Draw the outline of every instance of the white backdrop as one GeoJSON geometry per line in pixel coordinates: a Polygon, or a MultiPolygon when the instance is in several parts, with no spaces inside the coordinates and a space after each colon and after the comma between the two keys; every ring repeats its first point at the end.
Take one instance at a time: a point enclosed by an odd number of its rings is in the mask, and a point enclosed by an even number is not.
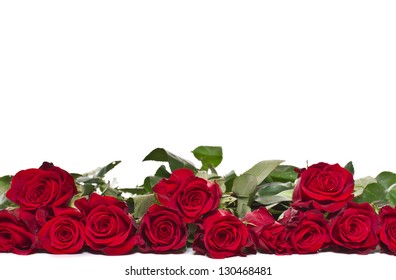
{"type": "MultiPolygon", "coordinates": [[[[84,172],[114,160],[123,160],[122,164],[109,174],[109,179],[117,177],[122,188],[137,185],[159,165],[152,163],[141,163],[143,157],[155,147],[163,147],[186,158],[194,159],[190,151],[199,145],[221,145],[224,149],[224,160],[219,169],[223,174],[233,168],[241,173],[262,159],[282,159],[299,166],[320,161],[344,164],[350,160],[355,162],[356,176],[376,175],[383,170],[396,171],[394,104],[391,99],[395,92],[396,60],[396,4],[392,1],[95,1],[0,1],[0,175],[12,174],[21,169],[39,166],[43,160],[51,161],[71,172],[84,172]]],[[[55,276],[60,279],[90,277],[97,279],[124,279],[123,270],[133,264],[202,266],[247,265],[273,265],[273,279],[283,279],[287,275],[309,279],[345,276],[389,275],[391,264],[396,258],[376,254],[364,257],[326,253],[312,256],[275,257],[262,255],[218,261],[190,255],[162,256],[137,254],[124,257],[93,256],[88,254],[73,256],[36,255],[25,257],[0,254],[0,275],[10,277],[20,273],[48,279],[55,276]]]]}

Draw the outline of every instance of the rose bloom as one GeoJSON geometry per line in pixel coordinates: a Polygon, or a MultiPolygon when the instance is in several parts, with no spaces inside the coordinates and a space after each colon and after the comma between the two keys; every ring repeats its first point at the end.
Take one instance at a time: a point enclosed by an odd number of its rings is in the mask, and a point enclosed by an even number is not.
{"type": "Polygon", "coordinates": [[[379,223],[377,215],[372,207],[369,203],[359,203],[349,202],[346,207],[336,216],[331,220],[330,229],[330,235],[336,251],[344,251],[355,252],[363,254],[375,249],[379,242],[378,237],[379,227],[379,223]]]}
{"type": "Polygon", "coordinates": [[[202,255],[206,254],[212,258],[224,258],[234,256],[243,256],[247,255],[243,251],[244,247],[250,246],[248,237],[249,235],[245,224],[244,224],[235,216],[225,210],[218,210],[203,219],[203,222],[198,224],[200,228],[195,235],[193,246],[193,250],[202,255]]]}
{"type": "Polygon", "coordinates": [[[383,252],[390,253],[396,255],[396,209],[389,206],[385,206],[380,210],[379,217],[381,227],[379,235],[381,243],[381,248],[383,252]]]}
{"type": "Polygon", "coordinates": [[[250,235],[254,243],[257,250],[263,253],[277,254],[280,255],[288,254],[290,251],[290,246],[286,240],[285,233],[286,229],[285,225],[278,223],[265,207],[261,207],[253,212],[248,212],[242,220],[247,226],[250,235]]]}
{"type": "Polygon", "coordinates": [[[354,183],[353,177],[351,173],[337,164],[331,165],[321,162],[322,163],[315,164],[302,171],[294,189],[293,196],[293,207],[308,209],[316,209],[328,212],[336,212],[345,206],[348,201],[352,200],[353,197],[354,183]]]}
{"type": "Polygon", "coordinates": [[[46,222],[42,228],[38,233],[38,237],[42,248],[51,253],[56,254],[70,254],[79,252],[82,248],[84,244],[84,226],[81,221],[81,212],[74,208],[55,209],[55,217],[46,222]]]}
{"type": "Polygon", "coordinates": [[[153,190],[157,195],[159,202],[163,205],[175,210],[183,216],[187,223],[195,222],[203,215],[218,208],[222,194],[221,190],[218,184],[201,178],[196,177],[192,171],[188,169],[179,169],[174,171],[173,172],[169,179],[162,179],[159,183],[154,186],[153,190]]]}
{"type": "Polygon", "coordinates": [[[10,252],[21,255],[26,255],[32,253],[36,246],[36,238],[34,234],[30,231],[24,222],[19,220],[13,215],[11,211],[3,210],[0,213],[0,252],[10,252]]]}
{"type": "Polygon", "coordinates": [[[7,198],[19,205],[23,210],[34,211],[42,207],[61,207],[68,206],[72,198],[77,192],[77,191],[73,177],[69,173],[62,169],[53,165],[52,163],[44,162],[39,169],[34,168],[20,171],[12,178],[10,189],[6,193],[7,198]]]}
{"type": "Polygon", "coordinates": [[[327,247],[330,242],[329,231],[329,225],[323,214],[317,210],[300,211],[292,208],[289,208],[284,214],[283,218],[279,221],[286,226],[286,238],[290,244],[292,253],[303,254],[317,253],[321,249],[327,247]]]}
{"type": "Polygon", "coordinates": [[[138,237],[136,236],[137,228],[136,222],[134,220],[128,212],[128,207],[126,203],[109,196],[101,196],[93,192],[88,199],[82,198],[75,201],[75,206],[84,214],[86,244],[93,250],[102,252],[109,255],[119,255],[128,253],[138,244],[138,237]]]}
{"type": "Polygon", "coordinates": [[[148,210],[146,214],[142,218],[139,229],[139,234],[143,241],[140,247],[141,251],[145,252],[164,253],[175,251],[185,248],[188,235],[186,224],[184,220],[176,211],[160,205],[154,204],[148,210]]]}

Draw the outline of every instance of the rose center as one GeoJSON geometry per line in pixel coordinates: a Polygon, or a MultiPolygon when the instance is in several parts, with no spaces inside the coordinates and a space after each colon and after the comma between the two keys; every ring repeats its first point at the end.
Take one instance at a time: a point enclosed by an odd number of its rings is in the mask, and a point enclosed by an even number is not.
{"type": "Polygon", "coordinates": [[[46,201],[49,199],[49,195],[48,186],[47,186],[44,184],[38,184],[40,185],[33,186],[29,189],[28,196],[28,198],[31,202],[36,203],[41,203],[46,201]]]}
{"type": "Polygon", "coordinates": [[[361,242],[365,240],[369,234],[369,226],[366,224],[370,222],[369,221],[365,221],[365,217],[355,217],[357,218],[353,218],[347,223],[347,227],[344,232],[347,232],[348,239],[353,242],[361,242]]]}
{"type": "Polygon", "coordinates": [[[0,230],[0,244],[11,244],[12,242],[12,237],[11,233],[7,230],[0,230]]]}
{"type": "Polygon", "coordinates": [[[226,248],[233,244],[235,228],[223,228],[218,230],[214,236],[215,241],[216,239],[216,244],[217,244],[219,248],[226,248]]]}
{"type": "Polygon", "coordinates": [[[71,230],[69,228],[65,227],[61,227],[56,233],[57,238],[62,242],[68,242],[72,239],[73,235],[71,230]]]}
{"type": "Polygon", "coordinates": [[[111,222],[109,217],[104,217],[95,222],[95,231],[101,233],[106,233],[108,231],[111,222]]]}
{"type": "Polygon", "coordinates": [[[388,227],[388,231],[387,229],[388,234],[392,239],[396,239],[396,223],[395,222],[391,223],[388,227]]]}
{"type": "Polygon", "coordinates": [[[198,208],[202,207],[203,203],[203,200],[202,193],[198,192],[190,192],[192,193],[188,193],[182,200],[182,204],[184,207],[191,208],[198,208]]]}
{"type": "Polygon", "coordinates": [[[167,221],[162,223],[156,227],[156,235],[159,240],[163,241],[167,241],[173,238],[173,228],[171,223],[167,221]]]}
{"type": "Polygon", "coordinates": [[[321,183],[320,185],[322,190],[324,191],[331,192],[336,191],[338,188],[338,183],[337,179],[333,176],[329,175],[331,174],[326,174],[326,175],[322,177],[320,181],[321,183]]]}

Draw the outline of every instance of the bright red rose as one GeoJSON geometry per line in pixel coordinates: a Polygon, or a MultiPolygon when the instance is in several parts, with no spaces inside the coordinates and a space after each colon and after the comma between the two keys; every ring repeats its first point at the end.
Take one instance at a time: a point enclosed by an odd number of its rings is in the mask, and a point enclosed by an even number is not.
{"type": "Polygon", "coordinates": [[[136,235],[137,229],[136,223],[128,212],[128,208],[126,203],[117,200],[116,198],[108,196],[101,196],[95,193],[92,193],[87,201],[86,197],[75,201],[75,205],[81,212],[85,216],[84,220],[85,224],[85,236],[87,245],[93,250],[102,252],[109,255],[119,255],[129,253],[137,244],[139,239],[136,235]]]}
{"type": "Polygon", "coordinates": [[[73,177],[69,173],[62,169],[53,165],[52,163],[44,162],[42,166],[38,169],[30,169],[19,171],[12,179],[10,188],[6,194],[7,198],[19,205],[23,210],[34,211],[42,207],[64,207],[68,206],[70,201],[77,191],[73,177]]]}
{"type": "Polygon", "coordinates": [[[371,205],[368,203],[359,203],[349,202],[346,207],[336,216],[331,220],[330,227],[330,235],[336,251],[344,251],[355,252],[363,254],[375,249],[379,242],[378,238],[379,226],[378,217],[371,205]]]}
{"type": "Polygon", "coordinates": [[[337,164],[331,165],[322,162],[317,164],[312,165],[300,173],[300,177],[297,181],[293,194],[293,207],[308,209],[316,209],[328,212],[336,212],[345,206],[348,201],[352,200],[353,197],[354,183],[353,177],[351,173],[337,164]]]}
{"type": "Polygon", "coordinates": [[[234,256],[243,256],[247,255],[243,251],[244,248],[250,246],[248,237],[249,235],[245,224],[240,221],[237,217],[225,210],[218,210],[203,219],[203,222],[198,224],[200,229],[197,232],[194,239],[193,248],[198,254],[207,255],[212,258],[224,258],[234,256]]]}
{"type": "Polygon", "coordinates": [[[196,177],[192,171],[188,169],[178,169],[173,172],[169,179],[162,179],[158,184],[154,186],[153,190],[157,195],[159,202],[163,205],[175,210],[183,216],[188,223],[197,221],[203,215],[218,208],[222,194],[221,190],[218,184],[201,178],[196,177]]]}
{"type": "Polygon", "coordinates": [[[3,209],[0,213],[0,252],[10,252],[21,255],[26,255],[31,253],[35,249],[36,243],[36,238],[34,234],[30,231],[24,222],[17,219],[11,212],[3,209]]]}
{"type": "Polygon", "coordinates": [[[316,253],[321,249],[325,248],[330,243],[329,230],[329,226],[327,221],[319,210],[309,210],[305,212],[290,208],[284,213],[283,218],[279,221],[286,226],[286,237],[291,247],[291,253],[304,254],[316,253]]]}
{"type": "Polygon", "coordinates": [[[280,224],[279,222],[275,221],[274,217],[270,214],[266,208],[262,207],[254,211],[247,213],[242,220],[246,224],[251,237],[258,251],[265,253],[268,253],[282,255],[290,253],[290,245],[287,243],[285,233],[286,229],[285,225],[280,224]]]}
{"type": "Polygon", "coordinates": [[[142,218],[139,229],[139,234],[144,243],[140,247],[141,251],[145,252],[164,253],[180,250],[185,247],[188,235],[186,224],[184,220],[176,211],[160,205],[154,204],[148,210],[146,214],[142,218]]]}
{"type": "Polygon", "coordinates": [[[383,252],[390,253],[396,255],[396,209],[389,206],[386,206],[380,209],[379,218],[381,226],[379,235],[381,243],[381,248],[383,252]]]}
{"type": "Polygon", "coordinates": [[[62,209],[55,209],[55,217],[46,222],[38,233],[38,237],[42,248],[51,253],[56,254],[71,254],[79,252],[82,248],[84,244],[84,226],[81,221],[81,214],[76,208],[64,208],[62,209]]]}

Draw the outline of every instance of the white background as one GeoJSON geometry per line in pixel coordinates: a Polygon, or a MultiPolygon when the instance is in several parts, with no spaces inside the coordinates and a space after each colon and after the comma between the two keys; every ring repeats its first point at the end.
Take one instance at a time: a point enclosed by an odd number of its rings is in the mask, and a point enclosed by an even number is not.
{"type": "MultiPolygon", "coordinates": [[[[117,177],[122,187],[136,186],[159,165],[140,161],[155,147],[163,147],[186,158],[194,159],[190,151],[199,145],[222,145],[224,150],[224,160],[219,170],[224,174],[233,168],[240,173],[262,159],[285,159],[288,163],[300,166],[321,161],[344,164],[350,160],[355,161],[356,176],[376,175],[383,170],[396,171],[395,124],[393,96],[396,88],[396,6],[393,1],[97,1],[0,1],[0,175],[13,174],[21,169],[37,167],[46,159],[72,172],[83,172],[116,160],[123,160],[122,164],[109,174],[109,179],[117,177]]],[[[163,266],[216,267],[234,264],[245,266],[260,265],[273,266],[273,279],[299,278],[378,277],[390,275],[395,257],[376,254],[365,257],[327,253],[318,255],[281,257],[262,255],[218,261],[191,255],[164,256],[136,254],[122,257],[108,257],[85,254],[74,256],[55,256],[42,254],[24,257],[0,253],[0,277],[30,276],[44,279],[59,278],[125,279],[124,269],[131,265],[159,267],[163,266]]]]}

